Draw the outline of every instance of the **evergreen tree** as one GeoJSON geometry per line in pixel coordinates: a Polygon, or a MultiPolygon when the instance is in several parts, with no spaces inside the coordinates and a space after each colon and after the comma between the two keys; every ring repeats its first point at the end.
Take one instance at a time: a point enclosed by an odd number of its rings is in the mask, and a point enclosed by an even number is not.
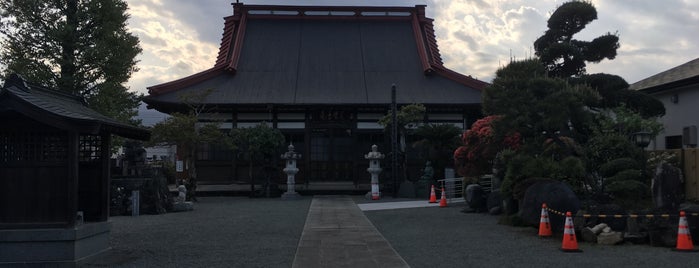
{"type": "Polygon", "coordinates": [[[0,59],[3,63],[1,72],[4,77],[12,73],[18,73],[32,81],[85,97],[90,107],[106,115],[124,122],[130,122],[137,113],[140,96],[128,91],[124,84],[136,70],[136,57],[141,51],[137,37],[127,31],[126,24],[128,19],[126,2],[122,0],[62,0],[50,1],[28,0],[0,0],[0,59]]]}
{"type": "MultiPolygon", "coordinates": [[[[274,158],[278,157],[279,148],[283,146],[285,142],[285,138],[279,129],[272,128],[266,123],[261,123],[253,127],[243,128],[236,128],[231,131],[229,144],[241,153],[241,155],[249,164],[248,174],[251,182],[251,196],[255,196],[255,182],[253,174],[254,164],[261,161],[268,167],[272,167],[272,163],[274,162],[274,158]]],[[[270,184],[270,177],[268,173],[266,185],[270,184]]]]}
{"type": "Polygon", "coordinates": [[[167,119],[154,125],[151,131],[151,138],[146,146],[171,145],[177,146],[178,158],[183,160],[188,168],[186,176],[182,182],[187,186],[189,199],[196,200],[196,191],[198,180],[198,176],[196,166],[196,161],[200,147],[212,143],[217,146],[234,147],[225,138],[224,134],[220,129],[220,122],[215,121],[203,123],[198,122],[201,114],[208,111],[207,107],[201,104],[206,97],[211,93],[211,89],[201,93],[179,94],[178,99],[189,108],[187,113],[174,113],[167,119]]]}
{"type": "Polygon", "coordinates": [[[583,30],[588,24],[597,19],[597,12],[592,3],[585,1],[571,1],[563,4],[555,10],[547,22],[548,30],[534,42],[535,52],[541,62],[545,67],[549,76],[564,78],[575,84],[585,84],[598,91],[602,98],[600,102],[586,104],[591,108],[612,108],[623,105],[647,118],[665,115],[665,109],[660,101],[646,94],[628,89],[629,85],[624,79],[616,75],[604,74],[586,74],[586,66],[587,62],[598,63],[605,59],[613,60],[616,56],[619,45],[619,37],[615,34],[607,33],[590,41],[574,40],[573,36],[583,30]]]}
{"type": "Polygon", "coordinates": [[[563,4],[552,14],[547,23],[548,29],[543,36],[539,37],[534,43],[535,53],[546,67],[550,75],[565,78],[584,74],[586,62],[599,62],[605,59],[614,59],[617,53],[616,51],[619,47],[618,36],[608,33],[590,41],[573,40],[573,36],[582,30],[591,22],[597,18],[596,8],[590,2],[582,1],[572,1],[563,4]]]}
{"type": "Polygon", "coordinates": [[[483,112],[487,115],[499,115],[503,117],[495,123],[495,131],[501,137],[518,133],[525,142],[525,148],[533,154],[540,153],[545,140],[551,139],[563,148],[568,147],[559,137],[569,137],[580,140],[586,138],[580,131],[586,129],[593,117],[592,113],[587,109],[585,104],[597,102],[599,95],[588,87],[584,85],[573,85],[560,78],[546,76],[546,71],[541,62],[535,59],[513,62],[497,71],[496,76],[491,85],[486,88],[483,93],[483,112]]]}

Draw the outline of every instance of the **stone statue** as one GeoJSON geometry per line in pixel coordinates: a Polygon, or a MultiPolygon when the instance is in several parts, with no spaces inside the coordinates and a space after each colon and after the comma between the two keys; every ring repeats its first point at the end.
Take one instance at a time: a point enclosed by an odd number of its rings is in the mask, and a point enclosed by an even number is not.
{"type": "Polygon", "coordinates": [[[175,199],[173,203],[173,208],[171,209],[175,212],[182,211],[188,211],[193,210],[193,203],[190,201],[186,201],[187,191],[185,185],[180,184],[177,189],[178,191],[178,195],[175,199]]]}
{"type": "Polygon", "coordinates": [[[184,185],[179,185],[177,189],[178,191],[178,198],[177,196],[176,202],[181,203],[181,202],[185,202],[186,198],[187,189],[186,188],[184,185]]]}
{"type": "Polygon", "coordinates": [[[423,170],[423,174],[420,178],[415,185],[416,185],[415,189],[417,198],[425,198],[429,197],[429,193],[430,187],[434,182],[434,170],[430,161],[427,161],[423,170]]]}
{"type": "Polygon", "coordinates": [[[682,186],[684,182],[682,172],[682,170],[667,163],[663,162],[657,166],[651,185],[653,200],[655,207],[667,211],[678,211],[681,202],[680,197],[682,193],[682,186]]]}
{"type": "Polygon", "coordinates": [[[431,181],[434,176],[434,170],[432,166],[430,161],[427,161],[423,170],[423,174],[421,177],[422,180],[431,181]]]}

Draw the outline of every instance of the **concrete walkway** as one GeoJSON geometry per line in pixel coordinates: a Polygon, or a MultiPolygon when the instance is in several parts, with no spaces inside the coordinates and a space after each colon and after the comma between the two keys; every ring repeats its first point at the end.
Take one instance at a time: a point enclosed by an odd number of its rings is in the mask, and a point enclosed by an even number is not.
{"type": "MultiPolygon", "coordinates": [[[[406,201],[388,202],[366,203],[361,204],[357,204],[360,210],[365,211],[383,210],[394,209],[414,208],[425,207],[438,207],[440,202],[434,203],[430,203],[426,200],[419,200],[417,201],[406,201]]],[[[456,198],[448,201],[448,205],[465,202],[463,198],[456,198]]]]}
{"type": "Polygon", "coordinates": [[[304,228],[295,256],[293,267],[410,267],[382,235],[376,229],[355,204],[351,197],[345,196],[314,196],[306,220],[304,228]]]}

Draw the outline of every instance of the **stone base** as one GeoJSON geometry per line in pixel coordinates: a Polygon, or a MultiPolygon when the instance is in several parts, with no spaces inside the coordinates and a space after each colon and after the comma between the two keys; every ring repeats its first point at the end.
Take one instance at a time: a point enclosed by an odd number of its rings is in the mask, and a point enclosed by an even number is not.
{"type": "MultiPolygon", "coordinates": [[[[365,198],[368,200],[373,200],[372,197],[372,192],[370,191],[365,194],[365,198]]],[[[379,198],[380,200],[382,196],[382,192],[379,192],[379,198]]]]}
{"type": "Polygon", "coordinates": [[[173,203],[172,211],[174,212],[189,211],[193,210],[193,203],[191,202],[187,201],[185,202],[177,202],[173,203]]]}
{"type": "Polygon", "coordinates": [[[606,233],[604,232],[599,234],[597,239],[597,243],[599,244],[606,245],[615,245],[620,243],[624,241],[622,232],[613,232],[615,231],[606,233]]]}
{"type": "Polygon", "coordinates": [[[301,195],[300,195],[296,192],[290,192],[292,193],[286,192],[281,196],[282,201],[283,200],[296,200],[301,199],[301,195]]]}
{"type": "Polygon", "coordinates": [[[73,228],[37,229],[18,229],[0,230],[0,267],[10,266],[33,267],[77,267],[81,261],[94,257],[109,250],[109,235],[111,228],[111,222],[95,222],[93,223],[86,223],[73,228]]]}

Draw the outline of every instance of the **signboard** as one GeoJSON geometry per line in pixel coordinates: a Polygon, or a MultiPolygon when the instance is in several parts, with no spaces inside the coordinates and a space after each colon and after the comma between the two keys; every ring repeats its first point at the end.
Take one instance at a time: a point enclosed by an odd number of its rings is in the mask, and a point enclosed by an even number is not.
{"type": "Polygon", "coordinates": [[[177,160],[176,163],[176,172],[183,172],[183,161],[181,160],[177,160]]]}

